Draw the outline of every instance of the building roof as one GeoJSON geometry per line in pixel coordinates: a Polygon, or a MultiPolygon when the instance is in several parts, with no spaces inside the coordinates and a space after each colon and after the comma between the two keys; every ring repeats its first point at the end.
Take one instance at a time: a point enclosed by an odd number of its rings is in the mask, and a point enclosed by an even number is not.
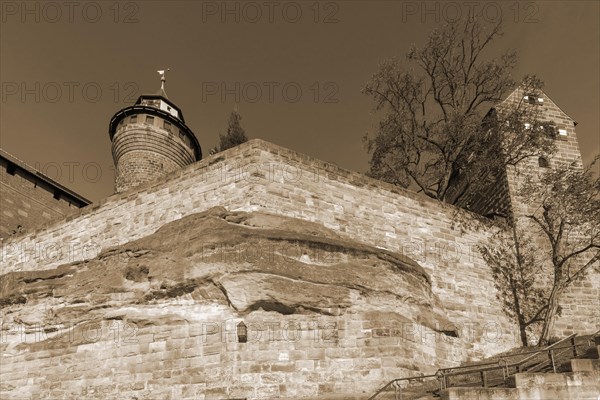
{"type": "Polygon", "coordinates": [[[2,149],[0,149],[0,159],[7,163],[8,165],[12,165],[15,167],[25,175],[37,182],[41,182],[49,186],[56,191],[57,191],[66,199],[79,207],[83,207],[92,203],[91,201],[87,199],[50,178],[26,163],[2,149]]]}

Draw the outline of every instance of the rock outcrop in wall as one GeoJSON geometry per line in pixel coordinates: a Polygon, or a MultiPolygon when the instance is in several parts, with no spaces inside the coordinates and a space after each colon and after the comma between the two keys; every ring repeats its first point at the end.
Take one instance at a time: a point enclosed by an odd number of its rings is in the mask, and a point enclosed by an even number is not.
{"type": "Polygon", "coordinates": [[[6,399],[39,398],[94,398],[145,399],[313,397],[339,395],[346,396],[373,392],[386,379],[426,372],[466,356],[468,345],[445,314],[444,308],[432,290],[430,277],[420,265],[404,256],[344,238],[319,224],[258,212],[229,212],[219,207],[166,224],[154,234],[103,252],[94,259],[63,265],[49,270],[12,272],[1,276],[0,297],[4,317],[1,398],[6,399]],[[241,344],[235,329],[242,320],[247,328],[247,342],[241,344]]]}

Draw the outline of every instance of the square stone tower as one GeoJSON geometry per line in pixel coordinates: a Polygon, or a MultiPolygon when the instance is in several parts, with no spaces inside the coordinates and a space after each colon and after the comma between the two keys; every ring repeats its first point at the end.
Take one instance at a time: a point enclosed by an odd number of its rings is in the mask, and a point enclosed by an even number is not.
{"type": "MultiPolygon", "coordinates": [[[[490,110],[487,117],[502,113],[502,109],[513,109],[519,106],[531,107],[534,113],[540,121],[553,123],[556,127],[558,133],[555,139],[556,150],[554,154],[527,158],[521,161],[515,166],[509,166],[498,175],[493,178],[494,183],[482,190],[468,191],[462,196],[457,205],[484,216],[491,217],[500,217],[512,220],[528,215],[535,209],[536,205],[525,199],[522,190],[523,183],[530,177],[538,176],[549,168],[555,168],[561,165],[574,163],[577,167],[582,168],[582,161],[575,130],[576,122],[563,111],[542,91],[538,89],[535,93],[529,93],[522,87],[518,87],[503,101],[490,110]]],[[[458,178],[455,192],[459,192],[461,187],[464,183],[458,178]]]]}
{"type": "MultiPolygon", "coordinates": [[[[498,187],[501,189],[508,189],[508,196],[510,200],[511,212],[512,217],[517,219],[533,212],[537,205],[525,200],[522,186],[527,178],[540,175],[547,169],[572,164],[579,168],[583,168],[582,160],[575,129],[577,122],[570,117],[562,110],[542,91],[538,89],[535,94],[525,92],[523,88],[517,88],[501,103],[496,106],[499,110],[503,107],[514,107],[519,101],[523,101],[530,107],[538,108],[540,121],[553,122],[558,132],[555,140],[556,150],[553,155],[526,158],[515,167],[507,167],[505,181],[498,187]]],[[[501,191],[496,196],[506,196],[501,191]]]]}

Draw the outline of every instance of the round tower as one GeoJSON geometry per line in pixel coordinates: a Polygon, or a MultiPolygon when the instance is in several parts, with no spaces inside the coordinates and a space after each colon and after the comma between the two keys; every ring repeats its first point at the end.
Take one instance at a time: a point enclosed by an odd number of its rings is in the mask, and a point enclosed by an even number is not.
{"type": "Polygon", "coordinates": [[[165,80],[164,71],[158,71],[161,76],[161,88],[156,94],[148,95],[141,95],[133,106],[127,107],[117,112],[112,118],[109,125],[109,133],[112,144],[112,153],[116,169],[115,192],[120,193],[143,183],[155,180],[168,173],[200,160],[202,156],[200,144],[194,134],[186,124],[182,112],[167,96],[164,89],[165,80]]]}

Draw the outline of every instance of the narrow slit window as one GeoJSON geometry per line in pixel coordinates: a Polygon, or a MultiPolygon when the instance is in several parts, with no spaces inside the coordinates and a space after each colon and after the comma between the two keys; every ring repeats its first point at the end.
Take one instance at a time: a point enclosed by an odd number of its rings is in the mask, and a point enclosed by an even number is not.
{"type": "Polygon", "coordinates": [[[538,163],[539,167],[543,168],[547,168],[549,167],[549,163],[547,158],[543,157],[539,157],[538,159],[538,163]]]}
{"type": "Polygon", "coordinates": [[[6,167],[6,170],[9,175],[13,175],[14,176],[16,172],[16,168],[15,164],[9,163],[8,163],[6,167]]]}

